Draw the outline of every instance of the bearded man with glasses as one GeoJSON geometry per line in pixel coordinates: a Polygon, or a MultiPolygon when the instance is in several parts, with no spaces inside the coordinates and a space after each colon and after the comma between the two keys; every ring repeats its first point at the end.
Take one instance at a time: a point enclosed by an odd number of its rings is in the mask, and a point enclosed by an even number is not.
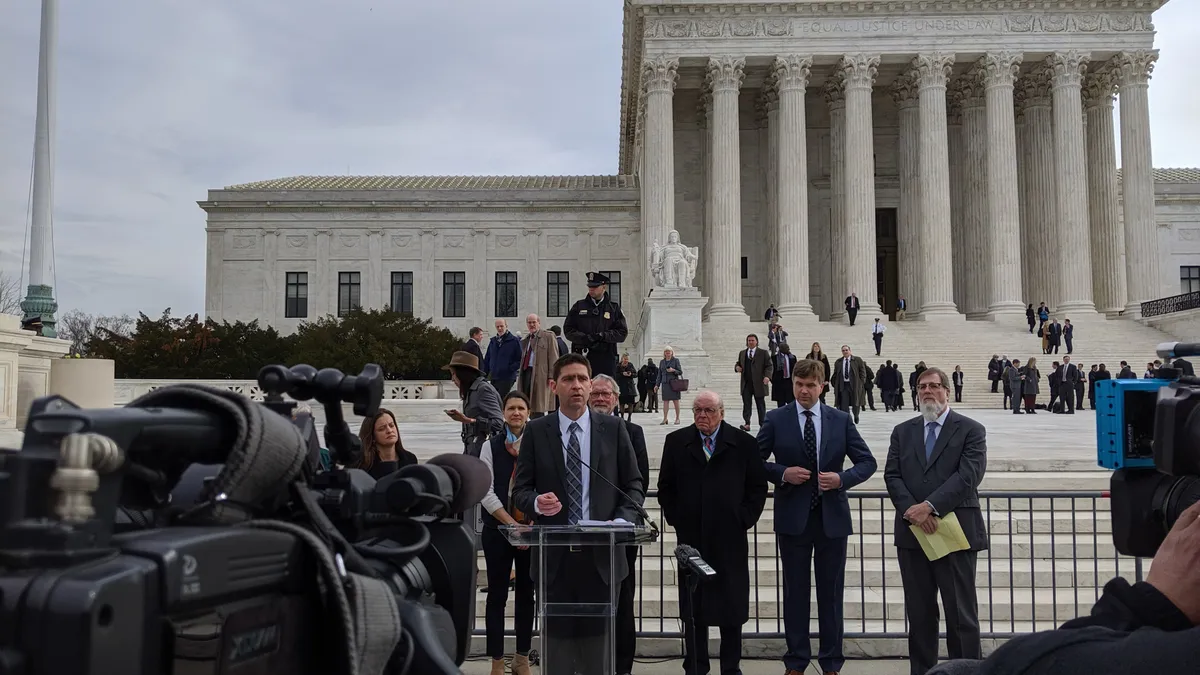
{"type": "Polygon", "coordinates": [[[750,559],[747,532],[755,526],[764,509],[767,492],[767,475],[753,436],[725,422],[722,399],[713,391],[700,391],[693,403],[694,424],[666,436],[657,482],[659,503],[666,522],[674,528],[679,542],[695,547],[716,573],[716,577],[698,586],[693,597],[681,583],[680,592],[681,613],[694,619],[685,623],[684,670],[686,675],[705,675],[709,674],[708,627],[717,626],[720,630],[720,672],[724,674],[740,673],[741,628],[749,619],[750,559]]]}

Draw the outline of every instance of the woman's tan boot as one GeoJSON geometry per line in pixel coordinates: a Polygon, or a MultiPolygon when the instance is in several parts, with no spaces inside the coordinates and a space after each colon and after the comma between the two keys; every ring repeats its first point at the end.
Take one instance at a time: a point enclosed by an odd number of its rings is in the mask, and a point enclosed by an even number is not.
{"type": "Polygon", "coordinates": [[[490,672],[490,675],[506,675],[505,666],[505,660],[501,658],[499,659],[493,659],[490,672]]]}
{"type": "Polygon", "coordinates": [[[530,661],[527,655],[516,654],[513,658],[511,671],[512,675],[531,675],[530,661]]]}

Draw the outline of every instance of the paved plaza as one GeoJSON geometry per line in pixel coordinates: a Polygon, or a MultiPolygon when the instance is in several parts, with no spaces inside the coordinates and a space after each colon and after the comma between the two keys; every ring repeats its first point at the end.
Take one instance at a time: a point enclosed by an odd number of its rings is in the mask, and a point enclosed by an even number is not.
{"type": "MultiPolygon", "coordinates": [[[[848,661],[841,672],[844,675],[901,675],[910,672],[907,660],[875,660],[873,661],[848,661]]],[[[635,675],[677,675],[683,671],[682,660],[673,659],[664,661],[654,660],[636,661],[634,667],[635,675]]],[[[779,675],[783,670],[782,662],[776,659],[766,660],[750,660],[742,659],[740,666],[743,675],[779,675]]],[[[463,675],[487,675],[490,671],[489,660],[468,660],[461,668],[463,675]]],[[[714,673],[717,668],[717,662],[714,658],[713,663],[714,673]]]]}
{"type": "MultiPolygon", "coordinates": [[[[1070,415],[1057,415],[1042,411],[1035,415],[1016,415],[1000,409],[994,409],[967,409],[964,414],[983,423],[988,431],[988,469],[989,473],[1008,472],[1065,472],[1069,474],[1100,471],[1096,464],[1095,414],[1089,410],[1070,415]]],[[[449,421],[445,423],[399,423],[404,447],[424,459],[446,452],[461,452],[462,444],[459,438],[459,425],[449,421]]],[[[859,430],[882,466],[893,427],[917,414],[910,411],[887,413],[866,411],[860,417],[859,430]]],[[[635,414],[634,420],[645,431],[649,455],[653,458],[659,458],[666,434],[691,423],[690,410],[683,409],[680,426],[660,426],[661,417],[657,414],[635,414]]],[[[727,402],[726,421],[735,425],[741,422],[731,416],[730,405],[736,408],[734,415],[740,415],[740,404],[727,402]]],[[[351,430],[357,433],[359,421],[351,420],[351,430]]],[[[753,425],[751,433],[757,433],[757,425],[753,425]]]]}

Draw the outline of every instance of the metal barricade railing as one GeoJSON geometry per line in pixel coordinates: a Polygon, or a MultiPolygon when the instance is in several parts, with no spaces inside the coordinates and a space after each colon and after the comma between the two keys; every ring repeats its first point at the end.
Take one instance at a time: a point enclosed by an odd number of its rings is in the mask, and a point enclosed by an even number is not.
{"type": "Polygon", "coordinates": [[[1141,313],[1143,318],[1148,318],[1176,312],[1200,308],[1200,291],[1196,291],[1177,295],[1159,298],[1141,303],[1141,313]]]}
{"type": "MultiPolygon", "coordinates": [[[[1119,555],[1113,547],[1107,497],[1097,491],[1042,492],[1039,491],[980,492],[981,508],[989,530],[990,550],[978,553],[977,580],[980,631],[984,638],[1001,638],[1054,628],[1068,620],[1088,613],[1109,579],[1122,575],[1137,581],[1144,577],[1143,560],[1119,555]]],[[[907,636],[902,587],[893,536],[895,509],[885,491],[850,491],[854,533],[849,538],[843,606],[846,638],[899,638],[907,636]]],[[[638,594],[633,605],[639,637],[681,637],[673,550],[678,541],[657,510],[656,490],[647,494],[646,504],[665,535],[657,542],[642,547],[637,566],[638,594]]],[[[783,600],[781,563],[771,524],[761,521],[747,533],[750,555],[750,620],[743,627],[743,638],[783,638],[783,600]]],[[[479,615],[475,634],[483,635],[483,615],[479,615]]],[[[768,508],[762,518],[774,515],[768,508]]],[[[505,632],[513,630],[509,619],[505,632]]]]}

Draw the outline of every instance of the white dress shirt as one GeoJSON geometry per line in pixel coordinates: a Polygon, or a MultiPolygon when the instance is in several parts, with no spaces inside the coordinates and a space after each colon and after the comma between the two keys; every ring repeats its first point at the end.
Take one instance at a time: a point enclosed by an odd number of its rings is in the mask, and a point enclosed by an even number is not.
{"type": "MultiPolygon", "coordinates": [[[[574,422],[578,424],[581,429],[577,433],[580,457],[584,463],[591,466],[590,447],[590,413],[586,412],[577,420],[572,420],[560,410],[556,413],[560,432],[565,470],[569,471],[570,463],[569,459],[570,425],[574,422]]],[[[590,470],[581,464],[580,468],[581,490],[582,494],[581,505],[581,518],[585,520],[590,519],[590,470]]],[[[567,510],[565,502],[566,495],[560,495],[559,499],[563,504],[563,511],[567,510]]],[[[564,489],[569,489],[567,476],[563,475],[564,489]]],[[[541,512],[535,501],[535,512],[541,516],[541,512]]]]}
{"type": "MultiPolygon", "coordinates": [[[[937,419],[931,423],[937,423],[933,431],[935,438],[935,442],[940,437],[940,433],[944,426],[950,410],[949,405],[946,408],[937,419]]],[[[928,434],[928,426],[931,422],[925,420],[924,425],[925,430],[922,436],[922,442],[928,434]]]]}
{"type": "MultiPolygon", "coordinates": [[[[818,401],[809,410],[813,412],[812,419],[815,430],[818,467],[819,471],[820,459],[820,451],[822,434],[821,405],[818,401]]],[[[805,413],[805,408],[797,401],[797,411],[800,427],[802,440],[807,420],[805,413]]]]}

